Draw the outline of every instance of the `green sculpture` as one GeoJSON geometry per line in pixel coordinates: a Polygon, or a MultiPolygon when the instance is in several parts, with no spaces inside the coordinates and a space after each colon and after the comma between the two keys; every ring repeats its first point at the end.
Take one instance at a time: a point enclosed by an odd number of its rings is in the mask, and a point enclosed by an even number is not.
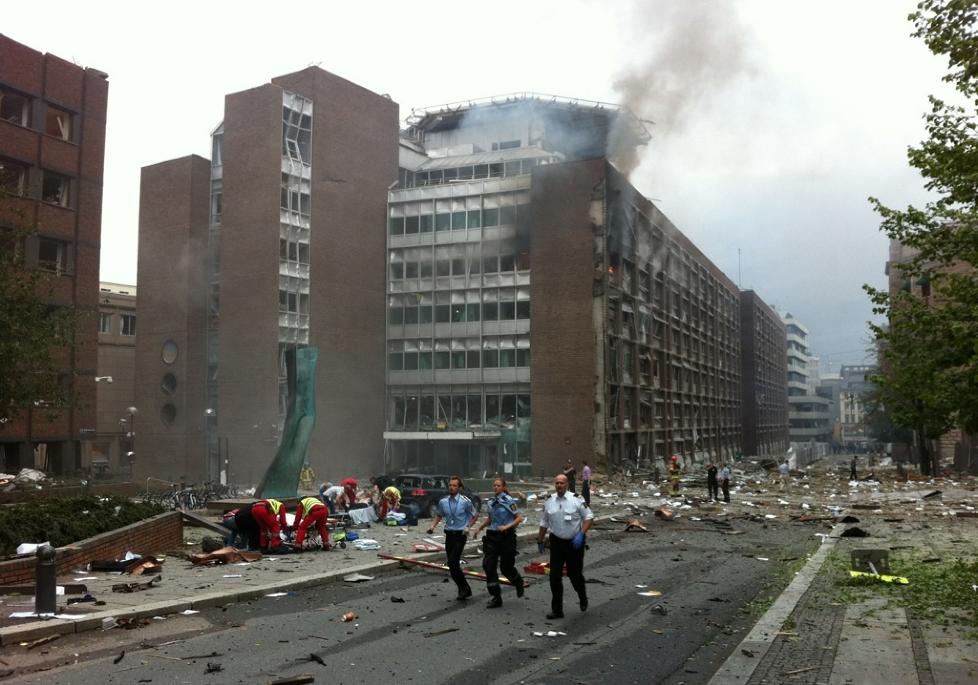
{"type": "Polygon", "coordinates": [[[315,377],[319,348],[305,347],[287,351],[287,363],[289,391],[289,404],[281,443],[275,457],[258,486],[256,496],[260,498],[290,498],[296,496],[301,471],[306,460],[307,449],[315,423],[315,377]]]}

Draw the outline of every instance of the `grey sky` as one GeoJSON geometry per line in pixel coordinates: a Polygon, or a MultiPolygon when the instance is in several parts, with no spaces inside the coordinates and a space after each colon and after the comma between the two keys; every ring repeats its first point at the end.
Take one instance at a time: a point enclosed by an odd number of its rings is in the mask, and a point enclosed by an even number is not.
{"type": "Polygon", "coordinates": [[[192,153],[209,156],[209,133],[222,117],[224,94],[264,84],[272,77],[314,64],[398,101],[403,119],[411,108],[522,90],[615,102],[627,97],[622,84],[638,83],[637,115],[658,122],[632,179],[731,279],[738,281],[738,247],[742,251],[740,284],[809,325],[813,350],[831,364],[863,361],[870,308],[860,284],[882,284],[887,243],[865,198],[872,194],[898,207],[924,198],[919,176],[906,165],[905,149],[922,138],[927,93],[941,93],[944,63],[909,35],[912,0],[817,1],[747,0],[740,2],[681,0],[393,3],[307,3],[299,7],[252,2],[171,2],[163,5],[76,3],[53,0],[45,5],[44,18],[23,2],[5,9],[1,32],[27,45],[108,72],[110,87],[103,212],[101,279],[135,283],[139,167],[192,153]]]}

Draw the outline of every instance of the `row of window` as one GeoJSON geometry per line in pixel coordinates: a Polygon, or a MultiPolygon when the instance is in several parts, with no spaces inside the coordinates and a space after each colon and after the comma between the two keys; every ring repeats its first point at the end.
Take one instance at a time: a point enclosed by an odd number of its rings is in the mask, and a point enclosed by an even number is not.
{"type": "MultiPolygon", "coordinates": [[[[119,320],[118,334],[125,336],[136,336],[136,316],[132,314],[118,314],[119,320]]],[[[99,333],[109,334],[113,333],[113,320],[117,315],[102,312],[99,318],[99,333]]]]}
{"type": "MultiPolygon", "coordinates": [[[[22,163],[6,159],[0,159],[0,193],[19,196],[31,196],[31,167],[22,163]]],[[[39,170],[41,176],[40,183],[40,199],[45,202],[64,207],[70,207],[72,199],[72,179],[68,176],[47,170],[39,170]]]]}
{"type": "Polygon", "coordinates": [[[289,313],[309,315],[309,295],[305,293],[299,293],[279,289],[279,312],[284,313],[289,313]]]}
{"type": "Polygon", "coordinates": [[[412,395],[391,397],[391,427],[395,429],[431,429],[441,422],[456,427],[476,425],[511,423],[519,419],[531,418],[530,393],[487,393],[484,398],[481,394],[453,395],[412,395]]]}
{"type": "Polygon", "coordinates": [[[530,316],[530,303],[528,299],[512,300],[512,289],[500,289],[500,294],[508,290],[507,300],[495,300],[495,289],[490,289],[483,292],[483,298],[492,297],[494,301],[443,303],[434,304],[424,303],[414,304],[409,301],[419,295],[413,294],[391,298],[388,314],[389,325],[413,324],[454,323],[493,321],[528,320],[530,316]]]}
{"type": "Polygon", "coordinates": [[[452,168],[414,172],[401,168],[400,179],[400,187],[414,187],[446,184],[461,181],[514,176],[531,173],[534,167],[549,162],[545,157],[502,162],[468,165],[452,168]]]}
{"type": "Polygon", "coordinates": [[[404,261],[393,261],[400,257],[399,251],[392,251],[389,272],[390,280],[439,277],[475,275],[482,273],[486,274],[505,273],[530,270],[530,251],[523,251],[518,254],[485,255],[481,257],[477,255],[467,257],[461,256],[431,259],[430,253],[417,259],[408,259],[404,261]]]}
{"type": "Polygon", "coordinates": [[[391,341],[388,346],[388,362],[390,371],[438,370],[492,368],[529,368],[530,362],[529,338],[525,336],[486,336],[480,342],[479,338],[447,340],[405,340],[391,341]]]}
{"type": "Polygon", "coordinates": [[[526,220],[529,216],[530,204],[521,204],[469,209],[456,209],[452,211],[439,211],[406,216],[393,216],[389,218],[389,233],[393,236],[443,231],[493,227],[501,225],[514,225],[518,220],[526,220]]]}
{"type": "Polygon", "coordinates": [[[35,127],[34,115],[42,116],[44,126],[42,130],[46,134],[69,142],[74,140],[74,126],[75,114],[69,111],[46,102],[35,102],[31,97],[6,88],[0,88],[0,119],[22,126],[31,128],[35,127]]]}

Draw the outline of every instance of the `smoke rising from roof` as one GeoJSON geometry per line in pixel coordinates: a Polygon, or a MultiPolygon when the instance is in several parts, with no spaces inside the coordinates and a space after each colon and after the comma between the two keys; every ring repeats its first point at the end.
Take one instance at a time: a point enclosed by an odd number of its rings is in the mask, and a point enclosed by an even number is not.
{"type": "MultiPolygon", "coordinates": [[[[620,98],[620,103],[640,118],[654,120],[653,134],[668,136],[679,132],[698,107],[707,103],[712,93],[739,77],[752,75],[756,70],[750,59],[751,35],[740,23],[734,4],[687,0],[681,2],[664,3],[636,2],[632,5],[632,39],[638,52],[650,54],[645,61],[622,72],[613,85],[620,98]]],[[[609,145],[609,154],[626,177],[638,164],[639,160],[635,150],[616,149],[614,137],[609,145]]]]}

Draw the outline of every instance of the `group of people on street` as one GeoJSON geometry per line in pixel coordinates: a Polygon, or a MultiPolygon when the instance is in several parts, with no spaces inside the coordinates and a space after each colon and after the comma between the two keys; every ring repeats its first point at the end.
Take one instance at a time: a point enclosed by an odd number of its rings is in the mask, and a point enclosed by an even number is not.
{"type": "Polygon", "coordinates": [[[712,501],[719,501],[720,492],[722,491],[724,502],[730,503],[730,492],[731,468],[727,463],[723,462],[719,464],[711,461],[707,467],[707,477],[708,499],[712,501]]]}
{"type": "MultiPolygon", "coordinates": [[[[499,573],[514,587],[517,597],[524,597],[524,582],[515,564],[518,545],[516,529],[525,519],[504,478],[493,480],[493,497],[487,501],[487,513],[482,521],[472,501],[461,492],[463,485],[460,476],[451,476],[449,483],[449,493],[439,501],[436,515],[426,533],[432,534],[444,520],[445,550],[450,575],[457,588],[457,600],[464,601],[472,596],[472,590],[460,565],[467,539],[482,536],[483,564],[489,598],[486,608],[499,608],[503,603],[499,573]]],[[[545,501],[539,524],[537,542],[541,555],[549,548],[549,582],[552,598],[548,620],[563,618],[563,569],[566,565],[568,578],[578,597],[580,611],[587,611],[588,599],[583,571],[586,537],[594,518],[589,506],[591,472],[586,460],[582,471],[582,492],[587,498],[577,495],[572,487],[575,470],[569,460],[567,467],[554,478],[554,493],[545,501]]],[[[322,541],[322,550],[331,548],[327,518],[332,511],[356,502],[356,480],[346,478],[338,487],[326,483],[321,490],[322,499],[307,496],[299,500],[292,528],[287,525],[285,505],[277,499],[265,498],[227,513],[221,523],[230,531],[225,544],[243,544],[249,548],[272,553],[301,550],[310,528],[315,527],[322,541]],[[281,534],[294,531],[294,543],[284,545],[281,534]]],[[[396,509],[400,501],[400,492],[390,484],[382,490],[381,509],[396,509]]]]}
{"type": "Polygon", "coordinates": [[[315,527],[320,537],[322,551],[330,550],[329,531],[327,523],[328,509],[320,499],[310,496],[301,498],[297,504],[292,527],[288,525],[286,516],[287,508],[281,501],[273,498],[266,498],[227,512],[220,524],[229,530],[224,544],[266,552],[281,553],[291,551],[302,551],[304,542],[310,528],[315,527]],[[295,534],[291,546],[284,546],[281,535],[282,531],[295,534]]]}
{"type": "MultiPolygon", "coordinates": [[[[517,502],[509,493],[505,479],[497,477],[493,483],[494,496],[487,502],[487,515],[477,528],[478,515],[470,499],[461,494],[462,482],[458,476],[452,476],[449,482],[449,494],[440,500],[437,515],[427,532],[432,535],[440,522],[445,521],[445,551],[450,574],[457,587],[457,600],[463,601],[472,596],[472,590],[461,568],[461,557],[470,534],[475,539],[485,530],[482,542],[484,555],[483,564],[489,597],[487,608],[499,608],[503,603],[499,575],[500,571],[515,589],[518,598],[524,595],[524,582],[515,565],[517,546],[516,529],[524,519],[517,502]]],[[[540,554],[545,552],[545,539],[549,534],[550,564],[551,611],[546,617],[551,620],[563,618],[563,569],[566,564],[569,579],[578,596],[581,611],[586,611],[588,604],[583,568],[586,534],[593,521],[593,514],[583,498],[570,491],[570,481],[565,470],[554,479],[554,493],[546,500],[540,521],[537,541],[540,554]]],[[[589,469],[583,482],[589,484],[589,469]]]]}

